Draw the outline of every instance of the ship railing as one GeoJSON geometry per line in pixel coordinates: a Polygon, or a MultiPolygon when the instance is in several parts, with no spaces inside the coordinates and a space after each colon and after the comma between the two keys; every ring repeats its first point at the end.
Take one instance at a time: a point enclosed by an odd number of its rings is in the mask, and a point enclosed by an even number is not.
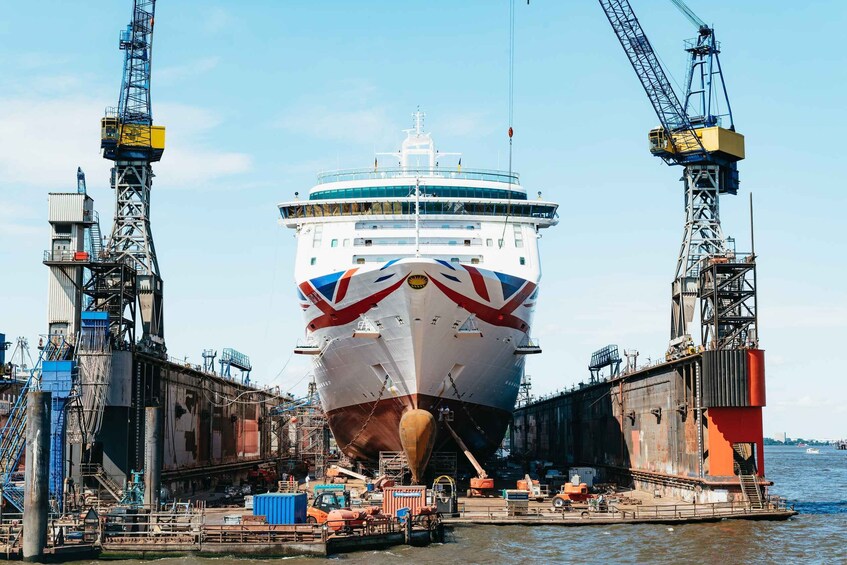
{"type": "MultiPolygon", "coordinates": [[[[560,510],[549,506],[528,508],[525,513],[530,516],[547,517],[559,516],[564,519],[618,518],[622,520],[669,519],[679,520],[693,518],[717,518],[776,512],[784,512],[792,510],[784,499],[771,501],[763,509],[754,509],[749,502],[731,502],[670,504],[645,506],[639,505],[623,507],[612,501],[601,507],[585,504],[574,504],[560,510]]],[[[464,502],[460,502],[458,506],[459,515],[463,518],[485,518],[490,519],[505,518],[509,515],[506,505],[477,505],[469,506],[464,502]]]]}
{"type": "Polygon", "coordinates": [[[496,170],[478,169],[436,168],[417,168],[355,169],[319,172],[317,179],[317,184],[324,184],[336,182],[403,178],[412,179],[418,177],[486,181],[513,184],[520,184],[519,174],[496,170]]]}

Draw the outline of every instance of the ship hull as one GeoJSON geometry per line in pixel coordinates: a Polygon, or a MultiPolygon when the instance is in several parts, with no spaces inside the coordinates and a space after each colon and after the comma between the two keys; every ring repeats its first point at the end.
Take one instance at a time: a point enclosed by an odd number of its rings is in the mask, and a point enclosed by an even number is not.
{"type": "MultiPolygon", "coordinates": [[[[454,417],[454,428],[471,449],[480,454],[489,453],[499,447],[515,403],[524,366],[524,356],[519,354],[518,346],[527,340],[537,292],[536,282],[471,266],[430,259],[409,258],[332,274],[301,282],[299,288],[309,337],[321,350],[314,363],[318,391],[336,441],[343,452],[356,459],[377,460],[381,451],[400,451],[399,421],[405,411],[418,408],[430,411],[438,422],[441,416],[454,417]]],[[[445,431],[439,431],[436,450],[452,442],[445,431]]]]}
{"type": "Polygon", "coordinates": [[[405,397],[395,398],[338,409],[328,413],[329,424],[339,446],[344,448],[347,455],[359,460],[377,461],[380,452],[399,452],[403,450],[398,433],[401,418],[411,405],[431,412],[435,416],[438,427],[434,450],[456,450],[455,443],[438,419],[439,412],[446,408],[451,409],[453,420],[450,425],[460,432],[462,439],[475,455],[484,457],[491,454],[498,448],[511,420],[511,411],[470,403],[461,403],[427,395],[416,395],[416,398],[405,397]]]}

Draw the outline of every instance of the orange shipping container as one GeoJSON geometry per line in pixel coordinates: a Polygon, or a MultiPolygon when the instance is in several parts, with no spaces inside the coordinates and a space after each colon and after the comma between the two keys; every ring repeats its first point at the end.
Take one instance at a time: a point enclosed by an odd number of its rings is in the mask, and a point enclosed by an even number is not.
{"type": "Polygon", "coordinates": [[[396,516],[396,511],[401,508],[409,508],[412,515],[416,515],[420,513],[420,509],[425,506],[426,490],[426,486],[398,486],[394,487],[388,487],[383,490],[383,513],[389,516],[396,516]]]}

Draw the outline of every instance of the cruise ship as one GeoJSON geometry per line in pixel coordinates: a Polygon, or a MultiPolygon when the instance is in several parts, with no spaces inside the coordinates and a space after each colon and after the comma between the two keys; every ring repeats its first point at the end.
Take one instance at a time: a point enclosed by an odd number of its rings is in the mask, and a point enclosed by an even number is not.
{"type": "Polygon", "coordinates": [[[557,224],[557,204],[528,196],[516,173],[462,168],[460,155],[437,152],[431,134],[424,131],[422,114],[417,112],[398,153],[386,153],[369,168],[322,173],[306,198],[279,203],[283,223],[296,231],[297,245],[295,276],[306,335],[294,351],[312,356],[319,395],[340,450],[353,459],[377,461],[381,452],[406,452],[414,474],[420,477],[433,449],[455,444],[442,423],[444,419],[474,454],[482,457],[498,449],[515,405],[527,355],[542,351],[529,332],[538,298],[541,267],[538,244],[541,229],[557,224]]]}

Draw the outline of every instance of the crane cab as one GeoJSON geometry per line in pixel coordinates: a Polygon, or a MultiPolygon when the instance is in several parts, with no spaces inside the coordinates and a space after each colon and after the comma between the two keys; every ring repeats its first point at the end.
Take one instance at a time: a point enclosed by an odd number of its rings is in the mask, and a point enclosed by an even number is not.
{"type": "Polygon", "coordinates": [[[122,124],[117,115],[107,115],[101,119],[101,147],[104,151],[104,157],[111,159],[121,158],[140,159],[145,159],[152,162],[160,160],[165,147],[165,126],[138,124],[122,124]]]}
{"type": "Polygon", "coordinates": [[[692,156],[701,151],[701,145],[709,155],[713,155],[722,161],[735,162],[745,158],[744,136],[734,131],[717,126],[708,127],[669,133],[665,128],[660,126],[651,130],[648,135],[650,151],[653,155],[659,156],[666,160],[684,162],[686,156],[692,156]]]}

